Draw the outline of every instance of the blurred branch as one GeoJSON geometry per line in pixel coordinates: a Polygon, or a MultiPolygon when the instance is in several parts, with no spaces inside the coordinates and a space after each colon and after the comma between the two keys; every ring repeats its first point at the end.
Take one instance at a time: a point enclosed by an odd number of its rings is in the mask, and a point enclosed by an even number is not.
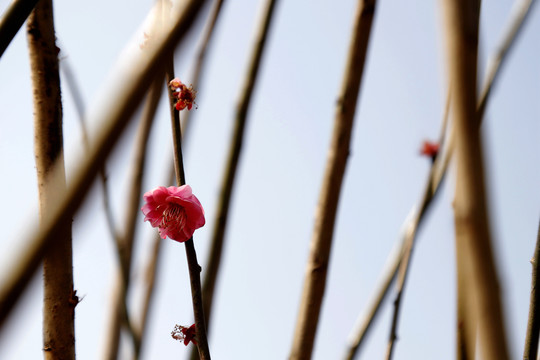
{"type": "MultiPolygon", "coordinates": [[[[143,297],[139,323],[138,327],[136,329],[136,333],[138,338],[139,350],[139,356],[142,352],[145,336],[145,332],[149,313],[153,298],[159,262],[159,258],[161,251],[162,239],[157,231],[153,236],[153,244],[146,269],[144,273],[145,275],[145,282],[146,286],[143,292],[143,297]]],[[[167,170],[168,175],[165,184],[169,185],[173,184],[175,175],[174,165],[171,160],[170,166],[167,170]]]]}
{"type": "Polygon", "coordinates": [[[538,273],[540,254],[540,222],[539,224],[536,246],[533,258],[531,259],[532,269],[531,291],[530,298],[529,313],[525,343],[525,346],[523,358],[525,360],[533,360],[537,359],[539,337],[540,335],[540,297],[537,291],[540,286],[540,278],[538,277],[538,273]]]}
{"type": "MultiPolygon", "coordinates": [[[[83,143],[86,149],[89,149],[90,145],[88,135],[88,131],[86,126],[84,117],[85,109],[83,98],[71,67],[67,58],[63,58],[60,64],[60,70],[63,71],[65,80],[72,95],[76,110],[78,115],[81,128],[83,143]]],[[[119,246],[119,235],[116,229],[114,218],[110,204],[110,196],[109,194],[105,163],[99,172],[102,185],[103,197],[103,204],[105,212],[105,216],[109,231],[117,246],[119,246]]]]}
{"type": "Polygon", "coordinates": [[[13,0],[0,19],[0,57],[2,56],[6,49],[26,20],[38,2],[38,0],[13,0]]]}
{"type": "MultiPolygon", "coordinates": [[[[443,157],[438,154],[432,164],[422,199],[418,207],[419,211],[414,206],[405,221],[403,234],[400,240],[396,246],[398,250],[393,252],[386,264],[380,284],[370,302],[364,315],[358,318],[356,327],[351,334],[345,357],[347,359],[353,359],[364,340],[375,318],[392,282],[401,266],[405,258],[408,265],[400,270],[400,280],[398,288],[398,296],[395,301],[395,308],[390,339],[395,339],[400,300],[406,276],[410,257],[415,243],[416,235],[422,221],[438,191],[444,177],[445,171],[441,172],[441,168],[445,170],[449,161],[449,157],[443,157]]],[[[447,125],[449,113],[450,97],[449,90],[442,119],[441,133],[439,137],[439,144],[443,145],[446,134],[447,125]]]]}
{"type": "MultiPolygon", "coordinates": [[[[200,93],[199,84],[201,81],[201,71],[205,63],[206,56],[211,39],[223,4],[225,0],[215,0],[213,7],[205,28],[204,33],[200,42],[195,60],[195,65],[191,79],[191,83],[196,90],[200,93]]],[[[191,127],[189,126],[192,113],[193,112],[189,111],[184,114],[181,126],[182,134],[183,135],[182,139],[184,143],[184,150],[186,147],[186,140],[188,137],[188,131],[191,127]]]]}
{"type": "Polygon", "coordinates": [[[448,52],[449,78],[451,84],[455,135],[455,150],[457,170],[454,208],[456,239],[456,256],[458,276],[458,329],[464,328],[466,355],[469,359],[474,357],[477,330],[482,354],[489,359],[508,359],[508,352],[506,342],[502,309],[499,293],[496,264],[493,257],[488,221],[484,180],[482,147],[476,112],[476,87],[477,65],[478,30],[480,7],[480,1],[446,0],[444,8],[448,52]]]}
{"type": "MultiPolygon", "coordinates": [[[[442,159],[437,156],[431,167],[429,174],[428,179],[420,205],[420,209],[406,229],[404,237],[404,251],[399,263],[399,269],[397,285],[397,294],[394,303],[394,309],[389,339],[386,356],[386,359],[390,360],[392,358],[395,341],[397,338],[397,329],[400,310],[401,300],[404,290],[406,280],[418,230],[424,218],[440,187],[443,177],[437,178],[437,170],[442,167],[446,167],[448,163],[441,163],[442,159]]],[[[439,142],[441,145],[445,136],[446,123],[448,115],[448,105],[450,102],[450,96],[448,96],[446,109],[443,119],[442,133],[439,142]]]]}
{"type": "Polygon", "coordinates": [[[0,288],[0,327],[3,326],[8,315],[39,266],[45,251],[59,235],[63,224],[71,219],[83,201],[96,175],[119,138],[135,110],[134,104],[139,103],[156,74],[171,55],[176,45],[180,42],[195,19],[205,1],[190,0],[186,2],[171,22],[170,30],[156,37],[152,45],[145,51],[129,57],[129,63],[125,62],[121,69],[111,79],[109,91],[104,93],[106,101],[102,106],[92,108],[95,112],[88,118],[90,123],[100,123],[99,132],[93,142],[90,150],[81,160],[66,192],[60,193],[47,219],[40,228],[31,232],[26,242],[25,250],[9,266],[9,275],[0,288]]]}
{"type": "Polygon", "coordinates": [[[120,272],[113,292],[112,313],[110,317],[109,329],[106,336],[105,359],[117,359],[120,336],[120,324],[123,320],[131,336],[134,344],[135,359],[139,357],[140,340],[135,331],[129,313],[127,305],[127,293],[129,289],[131,268],[137,216],[139,214],[142,189],[142,182],[145,166],[148,140],[154,120],[156,111],[162,92],[164,77],[158,76],[152,85],[147,96],[134,147],[135,151],[134,155],[130,186],[126,203],[125,231],[118,239],[118,251],[120,267],[120,272]]]}
{"type": "MultiPolygon", "coordinates": [[[[52,0],[42,0],[35,8],[27,20],[27,35],[30,59],[34,109],[34,134],[36,167],[37,173],[41,222],[46,220],[58,194],[65,191],[66,187],[63,151],[62,110],[57,48],[55,42],[52,0]]],[[[45,251],[43,262],[43,350],[44,359],[75,359],[74,313],[78,300],[73,287],[72,230],[70,221],[65,221],[60,226],[58,235],[45,251]]]]}
{"type": "MultiPolygon", "coordinates": [[[[512,45],[515,41],[531,7],[531,0],[525,0],[516,5],[517,10],[513,14],[506,32],[503,36],[497,52],[490,58],[487,77],[482,88],[480,99],[477,106],[477,118],[480,125],[492,89],[512,45]]],[[[406,253],[399,251],[390,256],[380,281],[380,285],[375,292],[364,314],[357,320],[357,324],[351,333],[345,359],[353,359],[364,340],[366,335],[378,312],[381,304],[384,299],[406,253]]],[[[455,137],[454,128],[451,126],[448,138],[443,144],[441,135],[441,146],[444,150],[433,165],[428,176],[427,187],[433,187],[433,194],[437,192],[445,174],[453,153],[455,137]]],[[[400,240],[398,248],[402,250],[407,239],[404,235],[400,240]]],[[[445,114],[447,118],[450,96],[448,92],[445,114]]],[[[421,221],[421,218],[413,217],[411,221],[421,221]]],[[[418,224],[409,224],[408,226],[418,227],[418,224]]],[[[447,127],[443,124],[441,132],[447,127]]]]}
{"type": "MultiPolygon", "coordinates": [[[[196,327],[196,333],[197,345],[199,356],[202,360],[211,360],[206,332],[206,328],[200,277],[201,268],[198,262],[196,252],[194,247],[193,236],[185,244],[185,248],[189,272],[192,297],[193,309],[196,327]]],[[[174,151],[174,157],[175,171],[177,186],[181,186],[186,184],[182,151],[182,138],[179,112],[175,108],[176,99],[173,95],[173,90],[169,88],[169,104],[171,115],[174,151]]],[[[172,54],[166,65],[167,85],[174,79],[174,60],[172,54]]]]}
{"type": "Polygon", "coordinates": [[[346,166],[353,123],[369,40],[372,22],[375,11],[376,0],[360,0],[356,11],[346,67],[344,71],[341,90],[337,102],[333,133],[317,210],[315,220],[315,224],[306,271],[299,312],[290,356],[290,360],[311,358],[312,350],[319,318],[320,310],[325,289],[327,271],[329,260],[336,214],[342,181],[346,166]]]}
{"type": "MultiPolygon", "coordinates": [[[[215,218],[209,257],[204,280],[203,291],[204,310],[208,322],[210,321],[215,287],[225,241],[225,235],[233,189],[242,148],[248,113],[262,58],[277,0],[268,0],[263,3],[262,18],[255,31],[255,41],[249,61],[247,70],[239,96],[235,112],[235,126],[228,153],[228,158],[222,180],[220,193],[215,218]]],[[[191,359],[197,359],[193,355],[191,359]]]]}
{"type": "Polygon", "coordinates": [[[483,90],[481,93],[479,103],[477,107],[479,122],[482,119],[489,99],[489,95],[491,91],[508,53],[514,43],[516,38],[523,26],[533,4],[536,0],[515,0],[513,11],[507,28],[495,53],[488,62],[487,70],[487,74],[484,80],[483,90]]]}

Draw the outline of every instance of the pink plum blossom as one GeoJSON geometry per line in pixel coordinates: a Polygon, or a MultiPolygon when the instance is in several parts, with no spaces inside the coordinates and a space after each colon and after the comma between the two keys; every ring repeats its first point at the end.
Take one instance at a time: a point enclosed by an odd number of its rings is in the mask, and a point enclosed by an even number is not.
{"type": "Polygon", "coordinates": [[[191,238],[195,230],[205,225],[204,209],[198,199],[192,193],[192,188],[188,185],[184,185],[179,187],[172,186],[167,188],[162,186],[156,188],[144,194],[144,198],[145,204],[141,209],[145,216],[145,221],[149,221],[153,227],[157,227],[160,235],[164,240],[166,237],[179,242],[185,242],[191,238]]]}

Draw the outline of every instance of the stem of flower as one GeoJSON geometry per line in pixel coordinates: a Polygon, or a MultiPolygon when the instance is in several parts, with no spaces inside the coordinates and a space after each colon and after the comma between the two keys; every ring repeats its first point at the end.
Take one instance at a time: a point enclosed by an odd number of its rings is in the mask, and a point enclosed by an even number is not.
{"type": "MultiPolygon", "coordinates": [[[[196,327],[197,344],[199,355],[201,360],[211,360],[207,338],[205,321],[202,298],[202,294],[200,276],[201,266],[198,264],[196,252],[194,247],[193,238],[185,242],[186,255],[188,263],[192,296],[193,309],[196,327]]],[[[185,185],[186,182],[185,177],[181,144],[182,141],[179,111],[176,111],[175,106],[176,100],[169,88],[169,94],[174,150],[174,159],[176,179],[178,186],[185,185]]],[[[174,70],[173,57],[171,56],[166,68],[167,78],[167,84],[174,78],[174,70]]]]}

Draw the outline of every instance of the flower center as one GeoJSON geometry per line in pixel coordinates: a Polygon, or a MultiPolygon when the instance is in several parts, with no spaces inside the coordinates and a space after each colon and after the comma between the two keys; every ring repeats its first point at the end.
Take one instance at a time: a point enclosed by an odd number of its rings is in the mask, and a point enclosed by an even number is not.
{"type": "Polygon", "coordinates": [[[167,230],[173,232],[177,232],[182,230],[186,223],[187,218],[185,210],[180,204],[170,203],[164,211],[159,227],[167,230]]]}

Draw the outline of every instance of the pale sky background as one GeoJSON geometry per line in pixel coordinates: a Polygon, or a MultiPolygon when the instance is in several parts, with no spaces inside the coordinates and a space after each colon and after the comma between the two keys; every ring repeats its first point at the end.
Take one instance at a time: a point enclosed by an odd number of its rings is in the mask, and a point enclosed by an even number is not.
{"type": "MultiPolygon", "coordinates": [[[[314,1],[278,1],[253,100],[236,185],[210,332],[210,349],[214,359],[285,359],[290,351],[314,217],[332,126],[335,102],[342,75],[356,1],[314,1]]],[[[430,162],[417,154],[423,139],[437,139],[446,91],[445,52],[440,1],[389,1],[380,1],[376,12],[335,230],[327,285],[313,359],[341,359],[350,330],[371,296],[388,255],[400,235],[400,227],[412,207],[420,200],[430,162]]],[[[512,360],[521,358],[527,321],[532,257],[540,213],[540,8],[534,8],[502,72],[490,102],[483,127],[492,232],[500,276],[512,360]]],[[[252,46],[253,30],[260,17],[260,1],[240,0],[225,2],[209,54],[185,154],[186,178],[205,208],[208,224],[193,235],[201,266],[205,266],[219,187],[233,122],[234,106],[252,46]]],[[[455,286],[453,216],[451,206],[454,185],[452,172],[421,229],[402,306],[395,359],[454,359],[455,286]]],[[[33,145],[32,101],[25,33],[23,28],[0,59],[0,165],[4,204],[0,209],[1,272],[5,274],[24,244],[24,232],[34,225],[37,209],[37,192],[33,145]]],[[[142,37],[141,25],[153,1],[74,1],[58,0],[54,2],[56,32],[64,55],[70,61],[89,109],[103,89],[118,56],[130,39],[142,37]]],[[[76,309],[76,349],[79,360],[101,358],[117,259],[104,220],[100,186],[95,186],[74,222],[74,282],[79,296],[84,297],[76,309]]],[[[164,254],[144,359],[181,359],[189,356],[189,349],[169,336],[175,324],[192,324],[192,310],[184,245],[164,239],[164,254]]],[[[0,359],[41,359],[41,284],[35,280],[0,337],[0,359]]],[[[145,190],[161,185],[172,149],[168,112],[163,101],[151,139],[145,190]]],[[[121,224],[135,127],[131,126],[107,165],[116,221],[121,224]]],[[[512,1],[484,1],[482,7],[480,69],[495,49],[509,18],[512,1]]],[[[63,87],[64,131],[68,179],[82,149],[80,128],[70,92],[63,87]]],[[[381,359],[390,328],[393,294],[386,303],[359,359],[381,359]]],[[[203,25],[200,21],[176,53],[176,74],[189,83],[192,58],[203,25]]],[[[154,229],[139,220],[137,262],[143,265],[154,229]]],[[[134,270],[134,284],[140,283],[140,271],[134,270]]],[[[8,6],[8,0],[0,0],[0,12],[8,6]]]]}

